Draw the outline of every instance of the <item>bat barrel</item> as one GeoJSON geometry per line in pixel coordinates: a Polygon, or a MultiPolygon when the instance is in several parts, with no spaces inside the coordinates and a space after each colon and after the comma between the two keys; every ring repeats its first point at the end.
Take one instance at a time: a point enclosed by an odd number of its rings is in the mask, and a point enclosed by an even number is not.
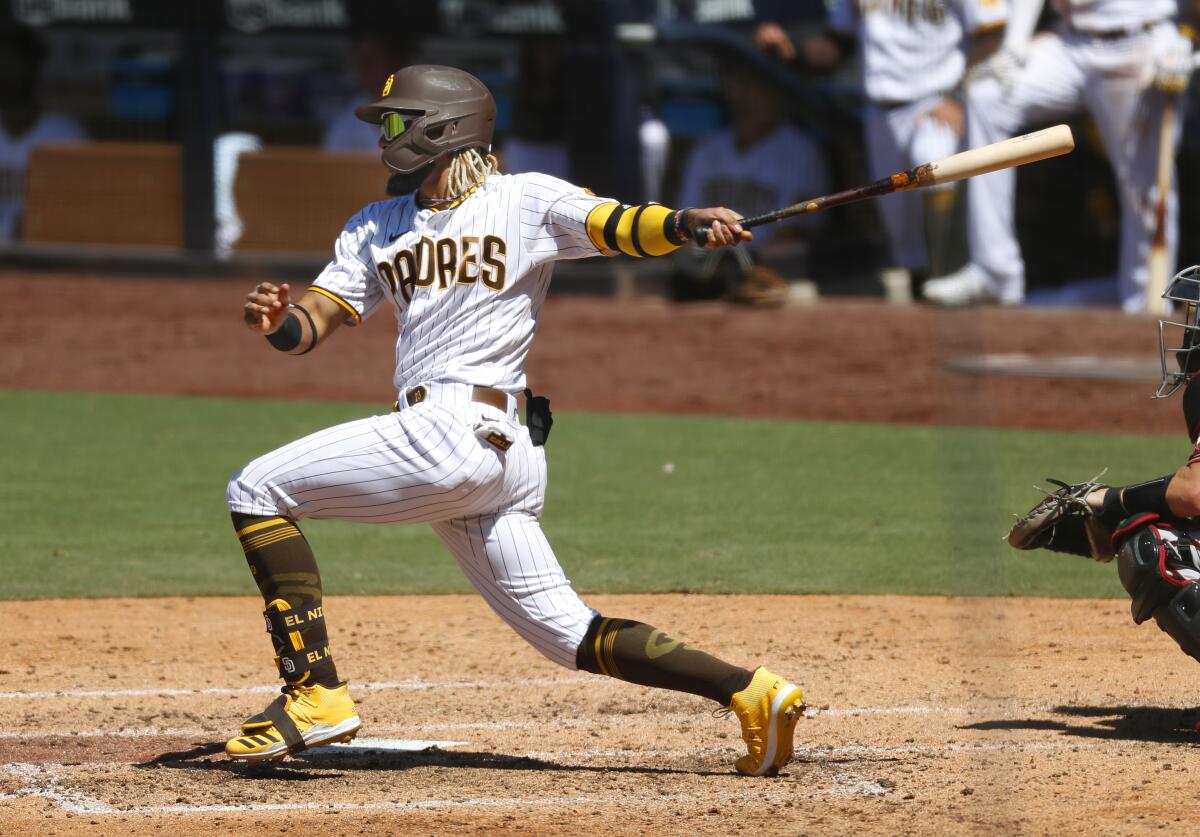
{"type": "Polygon", "coordinates": [[[928,182],[921,185],[934,185],[952,182],[966,178],[1042,160],[1068,153],[1074,148],[1074,140],[1070,128],[1064,124],[961,152],[930,164],[928,182]]]}

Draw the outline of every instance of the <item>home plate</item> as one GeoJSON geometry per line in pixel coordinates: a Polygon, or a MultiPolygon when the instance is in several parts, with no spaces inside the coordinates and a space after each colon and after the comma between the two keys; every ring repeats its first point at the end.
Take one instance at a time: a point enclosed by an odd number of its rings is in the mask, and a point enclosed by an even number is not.
{"type": "Polygon", "coordinates": [[[359,755],[388,752],[419,752],[434,749],[442,749],[463,746],[467,742],[432,740],[380,738],[358,738],[351,742],[335,744],[310,749],[296,755],[302,757],[312,754],[327,755],[359,755]]]}

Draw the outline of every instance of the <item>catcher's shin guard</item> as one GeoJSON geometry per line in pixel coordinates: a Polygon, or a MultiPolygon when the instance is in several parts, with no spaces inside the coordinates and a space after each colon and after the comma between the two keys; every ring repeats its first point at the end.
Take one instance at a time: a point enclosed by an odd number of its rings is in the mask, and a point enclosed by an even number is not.
{"type": "Polygon", "coordinates": [[[1191,536],[1152,514],[1143,514],[1126,521],[1117,531],[1113,538],[1118,547],[1118,571],[1123,585],[1132,598],[1131,613],[1134,621],[1139,624],[1153,617],[1159,628],[1173,638],[1185,653],[1200,662],[1200,552],[1191,536]]]}

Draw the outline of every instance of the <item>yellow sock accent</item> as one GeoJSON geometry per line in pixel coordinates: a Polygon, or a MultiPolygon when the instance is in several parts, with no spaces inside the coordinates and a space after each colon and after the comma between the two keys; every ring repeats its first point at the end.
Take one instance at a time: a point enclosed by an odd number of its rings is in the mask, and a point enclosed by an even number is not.
{"type": "Polygon", "coordinates": [[[256,531],[290,522],[286,519],[281,517],[276,517],[244,527],[236,532],[237,536],[241,538],[256,531]]]}
{"type": "Polygon", "coordinates": [[[611,677],[604,663],[601,648],[607,626],[610,620],[602,617],[601,622],[594,641],[594,657],[601,674],[611,677]]]}

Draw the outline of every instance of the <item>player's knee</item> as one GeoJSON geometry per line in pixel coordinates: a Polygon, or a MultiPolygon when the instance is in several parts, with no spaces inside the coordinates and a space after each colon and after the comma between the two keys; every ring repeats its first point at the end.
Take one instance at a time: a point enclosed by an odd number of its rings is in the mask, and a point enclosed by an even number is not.
{"type": "Polygon", "coordinates": [[[1192,582],[1177,592],[1172,599],[1160,607],[1154,614],[1155,621],[1162,630],[1172,637],[1186,654],[1200,661],[1200,583],[1192,582]]]}
{"type": "Polygon", "coordinates": [[[1200,551],[1188,533],[1179,531],[1157,519],[1156,515],[1147,514],[1131,520],[1118,529],[1118,570],[1122,584],[1132,597],[1131,614],[1136,623],[1141,623],[1152,617],[1161,630],[1173,638],[1184,652],[1200,661],[1200,551]]]}
{"type": "Polygon", "coordinates": [[[233,475],[227,483],[226,488],[226,504],[231,513],[258,514],[267,514],[274,513],[274,504],[270,500],[263,486],[245,476],[245,468],[233,475]]]}
{"type": "Polygon", "coordinates": [[[1138,625],[1151,618],[1159,608],[1174,597],[1183,582],[1167,571],[1166,562],[1160,562],[1160,554],[1167,550],[1176,551],[1179,543],[1177,534],[1154,514],[1144,513],[1126,520],[1117,528],[1114,537],[1117,554],[1118,573],[1122,584],[1131,597],[1131,616],[1138,625]]]}

